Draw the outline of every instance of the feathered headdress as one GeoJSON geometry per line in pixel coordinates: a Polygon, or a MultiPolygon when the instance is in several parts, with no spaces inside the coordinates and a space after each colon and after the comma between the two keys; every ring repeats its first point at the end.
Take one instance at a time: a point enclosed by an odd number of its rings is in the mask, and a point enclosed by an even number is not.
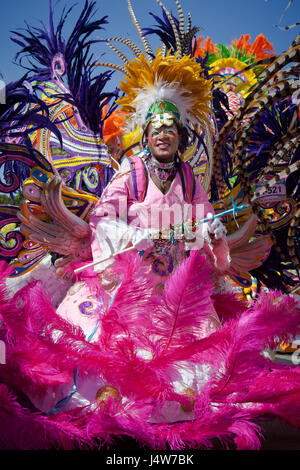
{"type": "Polygon", "coordinates": [[[127,0],[131,17],[141,39],[143,46],[144,52],[128,39],[114,38],[108,39],[108,44],[119,56],[123,61],[125,66],[103,63],[97,65],[103,65],[118,69],[124,73],[125,77],[120,83],[119,89],[125,94],[117,102],[122,110],[129,115],[130,124],[134,127],[138,126],[144,129],[150,121],[156,121],[156,126],[164,124],[168,125],[175,120],[184,126],[194,128],[198,125],[207,125],[208,121],[207,115],[211,112],[209,105],[211,98],[211,81],[204,77],[202,65],[198,63],[189,55],[189,51],[191,39],[200,28],[191,28],[189,20],[186,32],[184,28],[184,19],[179,1],[176,0],[180,21],[176,20],[167,10],[161,2],[157,0],[163,10],[167,25],[173,30],[168,33],[169,38],[175,37],[168,53],[166,49],[166,43],[163,42],[161,49],[156,50],[156,54],[153,53],[149,43],[145,36],[152,33],[148,31],[143,32],[134,14],[130,0],[127,0]],[[120,51],[109,42],[113,40],[120,42],[128,46],[136,56],[135,60],[130,60],[120,51]]]}
{"type": "Polygon", "coordinates": [[[189,123],[191,125],[207,123],[207,115],[210,111],[209,104],[211,97],[211,82],[201,77],[201,66],[188,56],[179,57],[178,53],[174,55],[168,54],[164,58],[160,49],[152,62],[149,62],[143,54],[126,65],[126,77],[120,84],[120,89],[125,95],[118,100],[118,104],[122,107],[123,111],[128,113],[136,126],[145,127],[155,114],[171,114],[185,126],[189,123]],[[175,108],[167,104],[163,107],[159,106],[161,102],[174,104],[175,108]]]}

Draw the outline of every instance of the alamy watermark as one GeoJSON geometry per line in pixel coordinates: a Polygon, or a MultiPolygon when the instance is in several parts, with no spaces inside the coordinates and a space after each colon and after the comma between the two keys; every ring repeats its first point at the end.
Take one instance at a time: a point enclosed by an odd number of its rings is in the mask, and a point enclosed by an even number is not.
{"type": "Polygon", "coordinates": [[[4,341],[0,340],[0,365],[6,364],[6,346],[4,341]]]}
{"type": "Polygon", "coordinates": [[[296,79],[295,82],[296,88],[294,92],[292,94],[292,100],[293,104],[297,105],[297,107],[300,103],[300,79],[296,79]]]}
{"type": "Polygon", "coordinates": [[[204,231],[205,223],[194,224],[193,221],[201,222],[205,214],[205,205],[200,203],[194,205],[186,203],[181,204],[177,203],[167,207],[161,207],[154,204],[149,208],[137,204],[129,205],[126,197],[119,197],[115,203],[105,202],[97,208],[96,216],[101,220],[96,229],[98,238],[102,239],[109,238],[110,242],[114,245],[120,240],[128,234],[141,230],[145,230],[151,232],[151,238],[155,240],[156,238],[171,239],[184,239],[189,249],[200,248],[203,246],[205,235],[204,231]]]}
{"type": "Polygon", "coordinates": [[[2,104],[6,104],[6,85],[4,81],[2,80],[0,80],[0,105],[2,104]]]}
{"type": "MultiPolygon", "coordinates": [[[[292,353],[291,360],[294,365],[299,365],[300,363],[300,349],[299,347],[292,353]]],[[[300,346],[300,339],[296,339],[298,340],[293,341],[292,345],[294,346],[292,347],[299,346],[300,346]]]]}

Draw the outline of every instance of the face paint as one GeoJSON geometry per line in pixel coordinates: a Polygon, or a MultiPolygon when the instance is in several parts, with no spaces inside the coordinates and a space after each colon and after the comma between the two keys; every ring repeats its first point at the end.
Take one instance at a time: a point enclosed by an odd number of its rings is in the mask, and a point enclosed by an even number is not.
{"type": "Polygon", "coordinates": [[[161,129],[162,128],[156,129],[152,128],[151,130],[151,134],[153,138],[156,138],[162,133],[166,135],[174,136],[179,137],[179,134],[177,130],[176,126],[171,126],[161,129]]]}
{"type": "Polygon", "coordinates": [[[148,130],[148,134],[147,138],[148,142],[148,146],[152,155],[157,159],[163,162],[171,161],[173,160],[178,149],[179,144],[180,140],[180,136],[176,125],[168,126],[163,126],[157,129],[155,129],[150,123],[148,130]]]}

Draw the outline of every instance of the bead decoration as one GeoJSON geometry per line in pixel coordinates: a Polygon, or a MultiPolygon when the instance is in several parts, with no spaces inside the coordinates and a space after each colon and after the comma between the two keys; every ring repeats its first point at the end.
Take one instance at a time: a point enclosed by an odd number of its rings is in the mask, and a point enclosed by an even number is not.
{"type": "Polygon", "coordinates": [[[163,181],[167,180],[170,176],[174,176],[176,173],[177,169],[175,165],[175,161],[164,163],[160,162],[157,160],[152,156],[149,162],[148,163],[148,168],[150,172],[156,175],[159,179],[163,181]]]}
{"type": "Polygon", "coordinates": [[[105,385],[98,390],[96,394],[96,400],[98,404],[102,407],[106,407],[105,406],[109,398],[112,397],[114,400],[116,402],[120,400],[120,395],[118,390],[114,387],[110,385],[105,385]]]}

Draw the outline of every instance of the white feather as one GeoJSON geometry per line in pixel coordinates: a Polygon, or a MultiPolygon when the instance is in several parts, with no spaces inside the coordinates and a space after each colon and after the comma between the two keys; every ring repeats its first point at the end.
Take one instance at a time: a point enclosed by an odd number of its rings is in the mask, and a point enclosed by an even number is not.
{"type": "Polygon", "coordinates": [[[157,101],[168,101],[172,103],[177,107],[180,114],[180,120],[184,126],[189,121],[194,121],[193,116],[189,114],[189,109],[192,109],[193,99],[190,91],[182,88],[179,83],[174,82],[168,83],[160,79],[156,79],[152,86],[149,85],[137,94],[133,104],[136,108],[134,119],[136,125],[141,126],[145,123],[146,116],[151,105],[157,101]]]}

